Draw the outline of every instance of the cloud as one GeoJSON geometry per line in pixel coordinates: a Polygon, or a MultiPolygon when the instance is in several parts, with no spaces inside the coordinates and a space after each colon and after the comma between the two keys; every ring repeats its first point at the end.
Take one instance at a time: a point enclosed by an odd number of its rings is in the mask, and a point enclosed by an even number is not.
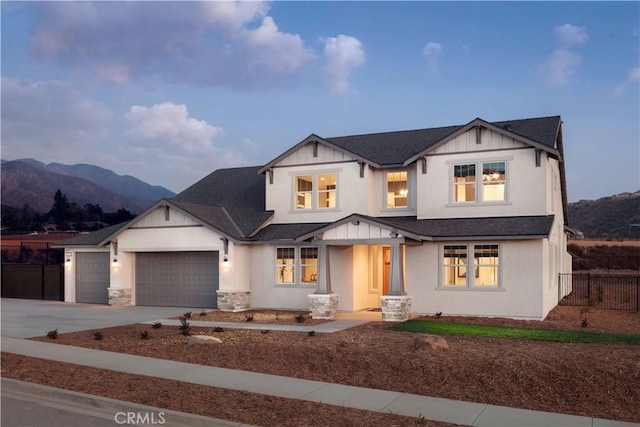
{"type": "Polygon", "coordinates": [[[442,53],[442,44],[434,42],[430,42],[425,45],[422,52],[427,58],[428,69],[433,72],[435,72],[438,70],[438,66],[439,58],[442,53]]]}
{"type": "Polygon", "coordinates": [[[39,157],[46,155],[64,156],[82,150],[92,151],[91,144],[98,144],[108,133],[107,127],[113,118],[112,112],[102,104],[89,98],[66,82],[54,81],[42,82],[38,81],[18,80],[2,77],[1,85],[2,112],[1,110],[3,156],[8,158],[27,157],[39,157]]]}
{"type": "Polygon", "coordinates": [[[215,139],[223,135],[223,129],[209,124],[205,121],[196,119],[190,116],[186,106],[167,102],[150,106],[132,106],[124,116],[126,127],[124,134],[127,143],[118,154],[120,161],[129,169],[138,169],[149,182],[159,182],[166,186],[169,181],[184,188],[217,168],[236,166],[246,164],[246,159],[242,153],[233,149],[220,147],[214,144],[215,139]]]}
{"type": "Polygon", "coordinates": [[[626,91],[628,87],[632,86],[635,84],[640,83],[640,67],[635,67],[630,70],[627,76],[627,78],[614,89],[613,94],[615,96],[620,96],[626,91]]]}
{"type": "Polygon", "coordinates": [[[561,86],[567,84],[571,78],[575,75],[576,70],[582,61],[581,57],[570,49],[576,46],[588,42],[588,35],[586,27],[579,27],[569,24],[555,27],[553,32],[555,41],[555,50],[547,60],[541,67],[541,70],[545,76],[548,83],[554,86],[561,86]]]}
{"type": "Polygon", "coordinates": [[[554,27],[554,35],[556,42],[556,47],[559,49],[567,49],[575,45],[583,44],[588,41],[588,36],[586,27],[578,27],[570,24],[554,27]]]}
{"type": "Polygon", "coordinates": [[[286,76],[299,71],[315,55],[306,48],[300,36],[281,31],[272,17],[268,16],[269,4],[265,2],[223,1],[201,2],[43,2],[34,6],[38,12],[29,41],[31,54],[43,60],[52,61],[62,67],[73,69],[100,81],[121,84],[153,75],[171,82],[183,82],[196,85],[225,86],[235,87],[259,84],[269,85],[272,78],[286,76]]]}
{"type": "Polygon", "coordinates": [[[126,135],[130,138],[133,146],[141,147],[167,155],[180,155],[205,154],[214,148],[212,141],[215,136],[222,134],[222,128],[212,126],[205,122],[189,117],[186,106],[167,102],[150,107],[138,106],[132,106],[124,116],[129,125],[126,135]]]}
{"type": "Polygon", "coordinates": [[[355,37],[343,35],[339,35],[336,37],[329,37],[324,40],[324,55],[326,63],[325,67],[325,71],[328,81],[330,92],[335,95],[344,95],[350,90],[349,76],[352,71],[365,63],[365,54],[361,42],[355,37]]]}
{"type": "Polygon", "coordinates": [[[313,57],[312,53],[306,49],[300,36],[286,33],[280,32],[272,17],[267,16],[262,19],[262,24],[259,28],[246,31],[246,38],[249,44],[251,53],[249,61],[252,67],[266,67],[268,71],[283,72],[293,72],[308,60],[313,57]]]}

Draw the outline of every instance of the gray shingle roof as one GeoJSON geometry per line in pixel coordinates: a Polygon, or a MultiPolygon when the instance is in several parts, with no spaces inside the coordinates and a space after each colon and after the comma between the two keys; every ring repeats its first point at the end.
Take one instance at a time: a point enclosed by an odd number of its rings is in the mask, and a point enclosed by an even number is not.
{"type": "Polygon", "coordinates": [[[549,235],[554,220],[554,216],[541,215],[543,216],[522,216],[444,219],[416,219],[416,217],[389,217],[379,218],[365,217],[368,219],[395,228],[400,231],[405,230],[413,234],[421,236],[426,239],[441,240],[439,239],[461,238],[502,237],[514,238],[545,237],[549,235]]]}
{"type": "MultiPolygon", "coordinates": [[[[383,166],[398,165],[433,146],[449,135],[464,127],[464,125],[445,127],[369,134],[324,138],[327,141],[362,158],[383,166]]],[[[493,122],[492,124],[550,148],[554,148],[557,133],[560,120],[559,116],[493,122]]]]}
{"type": "Polygon", "coordinates": [[[265,211],[265,177],[258,174],[260,166],[250,167],[223,169],[215,171],[175,196],[171,201],[207,223],[236,238],[245,237],[249,235],[268,220],[272,215],[272,211],[265,211]]]}
{"type": "Polygon", "coordinates": [[[122,223],[111,226],[86,234],[79,234],[72,238],[58,241],[50,246],[54,247],[89,246],[96,246],[107,240],[110,237],[126,226],[131,221],[127,221],[122,223]]]}
{"type": "Polygon", "coordinates": [[[330,224],[331,223],[291,223],[287,224],[272,224],[260,230],[251,240],[257,242],[268,242],[287,241],[294,242],[299,237],[313,232],[330,224]]]}

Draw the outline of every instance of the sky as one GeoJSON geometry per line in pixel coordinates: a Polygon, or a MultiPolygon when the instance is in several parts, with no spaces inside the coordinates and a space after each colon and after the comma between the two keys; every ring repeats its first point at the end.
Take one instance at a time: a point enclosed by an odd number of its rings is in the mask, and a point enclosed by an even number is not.
{"type": "Polygon", "coordinates": [[[146,1],[114,2],[0,2],[1,23],[1,155],[4,161],[31,157],[46,163],[91,163],[178,192],[219,168],[264,165],[311,134],[328,137],[467,124],[477,117],[490,121],[561,115],[569,202],[640,190],[640,2],[302,2],[288,1],[268,2],[224,1],[190,2],[146,1]]]}

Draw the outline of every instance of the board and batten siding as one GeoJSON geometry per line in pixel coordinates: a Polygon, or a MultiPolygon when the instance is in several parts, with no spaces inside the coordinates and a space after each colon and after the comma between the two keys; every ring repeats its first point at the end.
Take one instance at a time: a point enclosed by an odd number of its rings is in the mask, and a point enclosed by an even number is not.
{"type": "Polygon", "coordinates": [[[512,138],[496,132],[490,129],[483,128],[481,136],[481,144],[477,144],[476,137],[476,131],[473,129],[460,135],[435,149],[432,153],[437,154],[480,151],[524,148],[528,148],[529,146],[512,138]]]}
{"type": "Polygon", "coordinates": [[[275,167],[286,166],[290,166],[306,164],[331,163],[338,162],[355,161],[356,159],[350,155],[319,143],[317,145],[317,156],[314,157],[314,143],[312,142],[295,151],[278,163],[275,167]]]}
{"type": "Polygon", "coordinates": [[[323,233],[323,241],[340,240],[357,240],[380,239],[390,239],[390,230],[370,224],[362,222],[360,222],[358,226],[351,222],[349,222],[328,230],[323,233]]]}
{"type": "Polygon", "coordinates": [[[171,208],[169,208],[168,219],[167,218],[165,208],[162,206],[159,207],[138,220],[131,228],[163,227],[170,226],[195,226],[200,225],[200,223],[182,211],[171,208]]]}

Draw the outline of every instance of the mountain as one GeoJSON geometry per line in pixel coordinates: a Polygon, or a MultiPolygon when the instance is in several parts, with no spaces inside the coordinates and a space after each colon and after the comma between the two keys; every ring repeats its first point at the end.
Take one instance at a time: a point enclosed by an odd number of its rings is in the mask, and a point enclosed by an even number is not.
{"type": "Polygon", "coordinates": [[[66,195],[68,200],[81,206],[85,204],[99,204],[105,212],[112,212],[123,207],[134,213],[140,213],[162,197],[173,197],[174,193],[163,187],[153,186],[131,176],[120,176],[109,170],[97,166],[85,164],[75,165],[65,165],[57,163],[45,164],[33,159],[21,159],[12,161],[2,161],[1,183],[2,189],[2,204],[20,208],[26,203],[40,213],[49,211],[53,203],[53,196],[58,188],[66,195]]]}
{"type": "Polygon", "coordinates": [[[613,237],[626,238],[631,237],[640,239],[640,226],[631,226],[635,224],[640,224],[640,190],[633,193],[621,193],[613,196],[605,197],[595,200],[581,200],[568,205],[569,226],[583,233],[585,237],[593,237],[608,238],[613,237]]]}

